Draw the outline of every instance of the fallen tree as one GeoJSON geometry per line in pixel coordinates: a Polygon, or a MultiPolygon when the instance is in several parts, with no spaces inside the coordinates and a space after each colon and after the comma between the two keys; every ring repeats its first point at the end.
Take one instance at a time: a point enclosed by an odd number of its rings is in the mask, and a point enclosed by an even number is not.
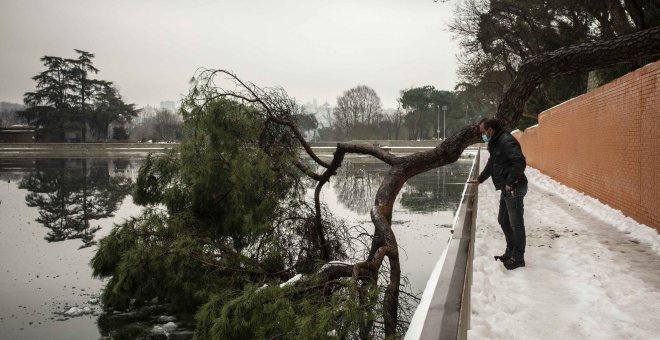
{"type": "MultiPolygon", "coordinates": [[[[323,327],[353,322],[354,326],[339,330],[338,336],[345,338],[397,337],[405,330],[400,317],[401,272],[397,239],[392,227],[392,215],[395,199],[408,179],[423,172],[455,162],[467,147],[481,141],[477,125],[466,126],[431,150],[403,156],[398,156],[376,146],[350,143],[338,143],[332,159],[327,161],[316,155],[299,130],[294,118],[299,111],[295,103],[282,89],[262,88],[244,81],[229,71],[202,69],[195,76],[185,105],[188,109],[186,121],[201,119],[211,124],[215,121],[202,119],[217,103],[235,103],[242,108],[231,108],[257,117],[259,129],[252,131],[259,150],[264,157],[291,152],[293,146],[301,146],[305,151],[306,157],[288,155],[285,159],[316,184],[314,191],[313,214],[303,232],[296,235],[306,240],[305,246],[313,263],[313,279],[301,281],[299,295],[313,290],[326,297],[339,292],[350,295],[352,299],[342,299],[342,308],[337,306],[332,298],[323,300],[326,306],[334,306],[319,314],[319,318],[324,320],[323,327]],[[321,190],[342,165],[347,154],[370,155],[390,166],[376,194],[370,214],[375,229],[365,257],[352,263],[335,263],[336,255],[341,253],[337,235],[327,235],[334,230],[327,222],[320,196],[321,190]],[[378,307],[380,315],[358,316],[361,305],[378,307]],[[355,323],[349,317],[360,319],[355,323]],[[382,283],[384,291],[377,289],[382,283]]],[[[529,59],[521,65],[517,76],[503,98],[495,115],[508,129],[513,128],[523,115],[524,105],[531,93],[542,80],[573,72],[593,70],[618,63],[660,55],[660,28],[653,28],[607,41],[588,43],[564,48],[529,59]]],[[[236,315],[240,305],[255,306],[255,301],[262,301],[266,295],[273,299],[283,299],[285,293],[263,290],[252,289],[241,293],[236,299],[218,299],[216,303],[206,304],[198,325],[205,336],[232,335],[231,315],[236,315]]],[[[255,283],[264,278],[281,279],[301,271],[291,267],[277,272],[263,268],[251,274],[255,283]]],[[[218,264],[218,259],[193,253],[205,266],[230,273],[240,269],[218,264]]],[[[98,255],[98,276],[119,276],[117,269],[122,265],[114,262],[105,265],[98,255]]],[[[287,324],[285,331],[273,325],[287,337],[301,336],[301,326],[287,324]]],[[[253,319],[264,311],[255,307],[247,312],[253,319]]],[[[201,148],[191,151],[191,155],[209,150],[201,148]]],[[[246,246],[221,253],[241,252],[246,246]]],[[[374,314],[369,307],[361,313],[374,314]]],[[[279,192],[287,194],[286,188],[279,188],[279,192]]],[[[209,202],[222,198],[214,195],[209,202]]],[[[251,262],[248,255],[243,264],[251,262]]],[[[249,333],[255,337],[262,333],[249,333]]],[[[249,158],[256,163],[259,158],[249,158]]]]}

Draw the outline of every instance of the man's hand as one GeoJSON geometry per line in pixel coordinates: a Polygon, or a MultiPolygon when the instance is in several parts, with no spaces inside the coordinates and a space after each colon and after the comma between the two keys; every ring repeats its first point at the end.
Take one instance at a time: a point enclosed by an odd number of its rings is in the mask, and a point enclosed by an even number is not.
{"type": "Polygon", "coordinates": [[[508,185],[505,185],[505,190],[506,192],[510,192],[512,189],[512,187],[508,185]]]}
{"type": "Polygon", "coordinates": [[[481,183],[477,180],[468,180],[467,183],[470,184],[477,184],[477,185],[481,183]]]}

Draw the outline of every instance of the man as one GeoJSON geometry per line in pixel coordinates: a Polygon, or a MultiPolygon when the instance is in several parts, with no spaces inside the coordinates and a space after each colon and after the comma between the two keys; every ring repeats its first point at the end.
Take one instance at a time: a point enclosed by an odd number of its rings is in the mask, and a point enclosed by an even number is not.
{"type": "Polygon", "coordinates": [[[491,177],[496,190],[501,190],[499,205],[498,221],[505,236],[506,242],[506,249],[503,255],[495,256],[495,260],[500,260],[508,270],[525,266],[524,256],[526,241],[525,229],[523,216],[524,212],[523,199],[527,192],[527,179],[524,173],[526,162],[519,143],[510,133],[504,130],[497,119],[487,118],[481,121],[479,127],[482,138],[488,145],[490,156],[484,169],[477,180],[468,181],[468,183],[479,184],[491,177]]]}

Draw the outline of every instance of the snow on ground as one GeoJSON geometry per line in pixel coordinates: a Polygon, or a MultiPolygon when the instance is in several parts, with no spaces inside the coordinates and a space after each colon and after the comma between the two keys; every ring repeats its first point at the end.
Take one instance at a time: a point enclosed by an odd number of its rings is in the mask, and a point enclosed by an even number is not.
{"type": "MultiPolygon", "coordinates": [[[[480,185],[472,293],[472,309],[471,328],[467,336],[473,339],[657,339],[660,331],[660,237],[655,230],[626,217],[622,213],[556,182],[534,169],[527,167],[526,174],[530,183],[525,202],[525,221],[527,233],[526,267],[508,271],[492,257],[504,253],[505,243],[497,218],[500,191],[495,191],[490,180],[480,185]]],[[[482,168],[489,154],[483,153],[482,168]]]]}

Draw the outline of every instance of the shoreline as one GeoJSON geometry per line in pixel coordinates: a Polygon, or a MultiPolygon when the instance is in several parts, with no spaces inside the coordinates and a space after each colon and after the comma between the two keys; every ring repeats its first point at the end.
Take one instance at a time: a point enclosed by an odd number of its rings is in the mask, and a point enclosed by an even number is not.
{"type": "Polygon", "coordinates": [[[143,157],[150,153],[163,153],[180,145],[179,143],[0,143],[0,157],[5,158],[23,158],[46,157],[50,158],[71,157],[114,157],[118,156],[127,157],[143,157]]]}
{"type": "MultiPolygon", "coordinates": [[[[23,158],[46,157],[50,158],[69,157],[143,157],[150,153],[164,153],[181,145],[180,143],[0,143],[0,158],[23,158]]],[[[354,141],[352,142],[376,145],[396,155],[404,155],[433,149],[439,141],[354,141]]],[[[332,157],[338,142],[311,142],[312,150],[322,157],[332,157]]],[[[465,153],[471,153],[467,150],[477,150],[478,143],[467,148],[465,153]]],[[[301,152],[305,153],[301,146],[301,152]]],[[[358,158],[361,155],[353,155],[358,158]]]]}

